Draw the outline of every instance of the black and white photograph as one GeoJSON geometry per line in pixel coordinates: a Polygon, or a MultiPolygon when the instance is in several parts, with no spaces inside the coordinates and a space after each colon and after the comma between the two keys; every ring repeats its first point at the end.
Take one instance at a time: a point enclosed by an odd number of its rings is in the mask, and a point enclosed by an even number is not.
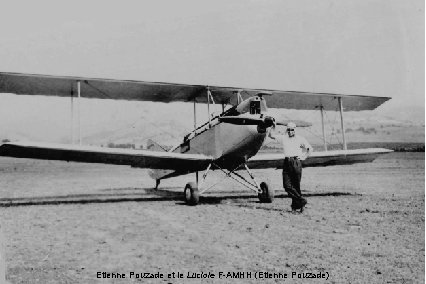
{"type": "Polygon", "coordinates": [[[0,2],[0,284],[37,283],[230,283],[425,283],[425,2],[421,0],[222,0],[214,1],[194,0],[52,1],[5,1],[0,2]]]}

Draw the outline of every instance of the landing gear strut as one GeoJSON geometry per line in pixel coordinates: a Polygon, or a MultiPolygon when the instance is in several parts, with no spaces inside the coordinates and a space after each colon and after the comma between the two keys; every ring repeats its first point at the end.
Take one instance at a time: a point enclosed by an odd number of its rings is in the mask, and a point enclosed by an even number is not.
{"type": "Polygon", "coordinates": [[[157,190],[160,183],[160,179],[156,179],[155,182],[156,180],[155,190],[157,190]]]}
{"type": "Polygon", "coordinates": [[[226,177],[229,177],[251,190],[257,193],[259,199],[261,203],[272,203],[274,199],[274,190],[269,188],[268,184],[265,182],[260,183],[259,185],[248,167],[245,163],[240,165],[233,170],[227,171],[221,168],[217,164],[211,163],[206,170],[204,174],[200,184],[195,183],[191,182],[186,185],[184,191],[185,196],[185,200],[188,205],[197,205],[199,201],[199,196],[211,188],[226,179],[224,179],[210,186],[210,187],[201,189],[203,185],[206,178],[207,174],[210,170],[212,165],[220,170],[225,173],[226,177]],[[243,165],[245,169],[248,174],[250,175],[251,181],[248,180],[243,176],[236,172],[236,170],[241,168],[243,165]]]}

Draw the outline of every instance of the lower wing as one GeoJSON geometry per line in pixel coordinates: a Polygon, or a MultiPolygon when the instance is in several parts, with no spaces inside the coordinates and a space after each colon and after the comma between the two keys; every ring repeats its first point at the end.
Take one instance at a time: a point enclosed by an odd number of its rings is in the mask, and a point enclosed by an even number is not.
{"type": "Polygon", "coordinates": [[[58,160],[79,162],[92,163],[98,163],[122,165],[129,165],[133,167],[157,169],[179,170],[190,171],[204,170],[212,160],[212,157],[199,154],[184,154],[168,152],[164,152],[141,150],[113,148],[109,148],[90,146],[82,146],[62,144],[25,142],[19,142],[15,143],[6,143],[0,146],[0,156],[5,156],[21,158],[43,159],[48,160],[58,160]]]}
{"type": "MultiPolygon", "coordinates": [[[[192,172],[206,169],[209,164],[213,161],[212,157],[199,154],[182,154],[178,153],[127,149],[98,147],[92,146],[81,146],[65,144],[40,143],[30,142],[16,142],[14,143],[6,143],[0,146],[0,156],[52,160],[58,160],[91,163],[98,163],[122,165],[128,165],[134,167],[155,169],[172,170],[180,172],[192,172]]],[[[371,162],[382,154],[392,152],[392,150],[380,148],[370,148],[366,149],[346,150],[340,150],[321,152],[315,152],[302,162],[304,167],[310,167],[336,165],[346,165],[360,163],[371,162]]],[[[259,154],[248,160],[247,165],[253,169],[282,168],[282,163],[283,157],[281,153],[272,153],[270,154],[259,154]]]]}
{"type": "MultiPolygon", "coordinates": [[[[335,165],[348,165],[358,163],[372,162],[375,158],[376,159],[379,155],[394,152],[391,150],[380,148],[369,148],[365,149],[341,150],[318,152],[313,152],[306,160],[302,161],[303,167],[315,167],[335,165]]],[[[252,169],[281,168],[282,168],[283,158],[283,154],[279,153],[273,153],[269,154],[265,153],[266,154],[259,154],[249,159],[247,165],[252,169]]]]}

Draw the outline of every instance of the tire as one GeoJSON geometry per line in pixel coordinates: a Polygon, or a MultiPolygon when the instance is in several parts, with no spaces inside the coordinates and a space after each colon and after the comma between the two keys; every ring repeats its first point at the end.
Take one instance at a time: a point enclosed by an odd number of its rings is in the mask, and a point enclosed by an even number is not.
{"type": "Polygon", "coordinates": [[[194,206],[198,204],[199,202],[199,194],[197,185],[193,182],[189,182],[191,183],[187,183],[184,190],[184,194],[185,202],[189,205],[194,206]]]}
{"type": "Polygon", "coordinates": [[[261,203],[272,203],[274,199],[274,190],[269,188],[268,184],[264,182],[263,181],[260,185],[261,190],[262,188],[262,193],[260,193],[259,192],[258,197],[261,203]]]}

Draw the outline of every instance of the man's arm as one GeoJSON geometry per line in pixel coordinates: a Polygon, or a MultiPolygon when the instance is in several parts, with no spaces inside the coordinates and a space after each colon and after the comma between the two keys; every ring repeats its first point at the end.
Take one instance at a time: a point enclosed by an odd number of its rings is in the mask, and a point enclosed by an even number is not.
{"type": "Polygon", "coordinates": [[[273,127],[269,132],[268,137],[275,140],[277,139],[277,136],[272,133],[275,131],[275,127],[273,127]]]}
{"type": "Polygon", "coordinates": [[[287,147],[286,138],[289,136],[282,135],[281,138],[282,151],[283,155],[283,159],[285,159],[287,155],[286,153],[287,147]]]}
{"type": "Polygon", "coordinates": [[[311,145],[306,139],[306,138],[303,137],[305,147],[306,151],[306,153],[305,158],[309,157],[313,151],[313,147],[311,145]]]}

